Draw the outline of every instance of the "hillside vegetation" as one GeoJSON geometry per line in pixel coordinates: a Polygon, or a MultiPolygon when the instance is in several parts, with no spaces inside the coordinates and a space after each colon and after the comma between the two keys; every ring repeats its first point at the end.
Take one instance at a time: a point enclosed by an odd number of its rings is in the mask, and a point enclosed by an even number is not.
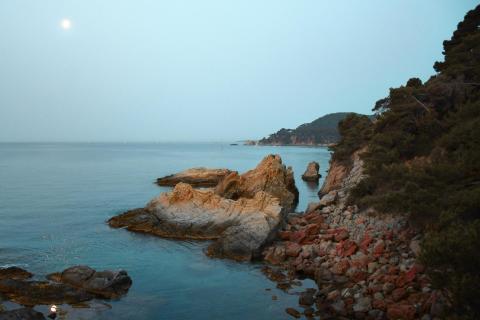
{"type": "Polygon", "coordinates": [[[423,84],[419,78],[412,78],[403,86],[391,89],[387,97],[378,101],[374,106],[375,118],[372,122],[368,117],[350,115],[339,123],[340,141],[333,149],[333,158],[348,164],[350,154],[361,147],[368,146],[363,156],[368,176],[352,192],[349,200],[363,207],[375,207],[379,213],[407,213],[412,223],[425,231],[422,258],[436,287],[444,290],[452,307],[447,317],[454,319],[480,319],[480,86],[480,6],[467,13],[450,40],[444,41],[444,61],[433,64],[436,74],[423,84]]]}
{"type": "Polygon", "coordinates": [[[310,123],[303,124],[295,129],[287,129],[283,128],[275,133],[271,134],[268,138],[264,138],[259,141],[259,144],[264,145],[316,145],[336,143],[340,139],[340,135],[338,131],[338,123],[352,113],[331,113],[333,114],[328,114],[317,119],[310,123]]]}

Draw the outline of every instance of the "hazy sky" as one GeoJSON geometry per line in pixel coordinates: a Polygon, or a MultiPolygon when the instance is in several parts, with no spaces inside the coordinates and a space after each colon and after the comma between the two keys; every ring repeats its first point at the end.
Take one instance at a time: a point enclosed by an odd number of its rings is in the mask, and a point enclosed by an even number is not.
{"type": "Polygon", "coordinates": [[[342,111],[369,113],[375,101],[387,95],[388,88],[404,84],[408,78],[416,76],[426,80],[433,72],[433,61],[442,59],[442,40],[450,38],[457,24],[479,1],[459,0],[348,0],[343,1],[323,0],[170,0],[100,0],[0,0],[0,141],[223,141],[247,138],[260,138],[283,127],[292,128],[328,113],[342,111]],[[69,18],[73,24],[67,31],[61,28],[60,21],[69,18]]]}

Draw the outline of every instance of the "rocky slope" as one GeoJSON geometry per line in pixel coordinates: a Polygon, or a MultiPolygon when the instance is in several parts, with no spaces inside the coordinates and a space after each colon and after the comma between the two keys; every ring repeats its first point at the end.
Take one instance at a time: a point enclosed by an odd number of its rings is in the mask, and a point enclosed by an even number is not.
{"type": "MultiPolygon", "coordinates": [[[[380,216],[371,210],[359,211],[356,206],[349,206],[345,203],[350,189],[363,178],[363,163],[359,156],[362,151],[357,151],[352,157],[353,165],[349,168],[332,163],[332,167],[322,189],[324,194],[319,203],[312,203],[304,215],[292,215],[283,231],[279,233],[280,239],[264,251],[264,259],[273,266],[266,269],[267,275],[279,282],[279,287],[288,289],[293,279],[299,275],[310,277],[316,281],[319,290],[308,290],[300,295],[299,301],[305,315],[319,315],[323,318],[327,317],[357,319],[429,319],[440,314],[442,305],[442,295],[438,292],[432,291],[428,277],[423,273],[424,268],[416,259],[419,252],[419,235],[407,224],[407,219],[401,216],[385,215],[380,216]]],[[[299,311],[294,312],[290,309],[289,314],[300,315],[299,311]]]]}

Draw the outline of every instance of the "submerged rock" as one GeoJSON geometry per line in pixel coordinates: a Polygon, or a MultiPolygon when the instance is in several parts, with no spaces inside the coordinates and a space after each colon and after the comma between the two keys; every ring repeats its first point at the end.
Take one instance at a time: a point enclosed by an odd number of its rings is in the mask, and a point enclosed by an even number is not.
{"type": "Polygon", "coordinates": [[[30,308],[22,308],[18,309],[7,311],[0,312],[0,320],[45,320],[45,318],[42,313],[36,311],[30,308]]]}
{"type": "Polygon", "coordinates": [[[215,189],[215,193],[220,196],[228,199],[249,198],[253,198],[258,191],[263,191],[279,199],[281,205],[286,213],[293,210],[298,203],[299,192],[295,184],[292,168],[284,165],[279,155],[268,155],[258,164],[256,168],[249,171],[241,175],[236,172],[232,172],[221,181],[215,189]]]}
{"type": "Polygon", "coordinates": [[[90,300],[96,298],[115,298],[126,293],[131,285],[132,281],[125,271],[106,271],[98,272],[86,266],[76,266],[67,269],[60,273],[52,274],[48,276],[49,281],[35,281],[25,280],[25,277],[19,277],[19,274],[25,275],[29,272],[19,268],[16,272],[12,273],[7,278],[5,270],[2,274],[5,276],[0,280],[0,294],[9,300],[27,306],[57,304],[61,304],[65,303],[74,304],[90,300]]]}
{"type": "Polygon", "coordinates": [[[108,222],[111,227],[125,227],[129,230],[154,234],[158,236],[185,239],[217,239],[208,249],[208,254],[213,256],[233,258],[239,260],[250,260],[260,254],[262,249],[275,235],[284,218],[279,201],[271,195],[262,191],[257,192],[251,199],[243,198],[236,200],[226,199],[219,196],[211,190],[197,190],[184,183],[179,183],[171,192],[163,193],[148,204],[146,208],[133,210],[112,218],[108,222]]]}
{"type": "Polygon", "coordinates": [[[225,177],[231,173],[231,171],[227,169],[210,169],[201,167],[199,168],[193,168],[171,175],[160,178],[157,179],[157,184],[161,186],[174,186],[180,182],[187,183],[195,187],[214,187],[225,177]]]}
{"type": "Polygon", "coordinates": [[[319,173],[320,166],[319,165],[317,162],[314,161],[309,163],[306,170],[302,176],[302,179],[305,181],[309,181],[318,182],[318,181],[321,176],[319,173]]]}

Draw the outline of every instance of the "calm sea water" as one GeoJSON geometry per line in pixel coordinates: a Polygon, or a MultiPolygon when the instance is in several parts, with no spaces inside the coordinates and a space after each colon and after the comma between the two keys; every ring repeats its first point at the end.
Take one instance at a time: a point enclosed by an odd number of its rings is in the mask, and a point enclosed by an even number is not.
{"type": "MultiPolygon", "coordinates": [[[[67,308],[68,313],[62,319],[289,319],[284,308],[297,305],[298,296],[280,291],[260,272],[261,264],[238,263],[225,260],[207,258],[202,252],[209,243],[168,240],[109,228],[105,222],[109,217],[129,209],[144,206],[151,198],[168,189],[154,185],[155,178],[195,166],[224,167],[242,172],[254,167],[268,153],[280,154],[285,164],[292,166],[300,193],[300,203],[297,210],[303,210],[309,202],[317,200],[318,186],[305,184],[300,178],[308,162],[314,160],[320,163],[323,176],[328,168],[329,152],[324,148],[232,146],[218,143],[87,144],[0,144],[0,266],[17,265],[26,268],[40,277],[76,264],[86,264],[98,269],[126,269],[134,281],[128,295],[116,301],[95,301],[90,309],[67,308]],[[272,300],[272,295],[276,295],[278,300],[272,300]]],[[[303,286],[312,287],[313,283],[307,281],[303,286]]],[[[7,308],[14,307],[7,303],[7,308]]]]}

